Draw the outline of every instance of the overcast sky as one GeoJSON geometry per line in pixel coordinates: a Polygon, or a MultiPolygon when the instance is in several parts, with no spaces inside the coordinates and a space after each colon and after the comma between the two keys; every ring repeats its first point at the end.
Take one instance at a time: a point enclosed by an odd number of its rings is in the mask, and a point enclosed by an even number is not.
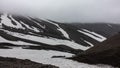
{"type": "Polygon", "coordinates": [[[50,19],[61,22],[107,22],[116,23],[120,23],[120,0],[0,0],[0,11],[16,13],[29,15],[32,16],[41,18],[50,19]]]}

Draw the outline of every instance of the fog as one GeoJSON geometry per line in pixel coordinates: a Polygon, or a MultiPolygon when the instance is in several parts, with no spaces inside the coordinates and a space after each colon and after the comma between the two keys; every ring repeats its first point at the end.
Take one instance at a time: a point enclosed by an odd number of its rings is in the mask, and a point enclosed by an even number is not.
{"type": "Polygon", "coordinates": [[[49,19],[61,22],[68,22],[66,23],[73,22],[86,22],[88,23],[95,22],[118,23],[120,22],[120,0],[0,0],[0,12],[4,12],[18,14],[26,15],[40,18],[49,19]]]}

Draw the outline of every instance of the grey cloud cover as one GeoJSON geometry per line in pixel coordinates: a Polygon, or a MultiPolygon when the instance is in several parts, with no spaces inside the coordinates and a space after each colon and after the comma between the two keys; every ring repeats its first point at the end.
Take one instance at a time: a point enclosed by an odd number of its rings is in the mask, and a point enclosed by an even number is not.
{"type": "Polygon", "coordinates": [[[50,19],[62,22],[104,22],[119,23],[120,21],[120,0],[0,0],[0,11],[16,13],[22,14],[31,15],[35,17],[50,19]]]}

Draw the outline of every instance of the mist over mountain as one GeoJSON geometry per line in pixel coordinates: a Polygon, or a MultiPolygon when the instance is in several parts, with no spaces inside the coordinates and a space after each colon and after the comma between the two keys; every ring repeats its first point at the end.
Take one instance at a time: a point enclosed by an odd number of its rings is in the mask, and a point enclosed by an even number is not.
{"type": "Polygon", "coordinates": [[[62,0],[58,1],[54,0],[43,0],[45,1],[41,0],[0,0],[0,11],[12,13],[16,14],[20,14],[24,15],[33,16],[38,18],[42,18],[49,19],[56,21],[69,23],[70,22],[77,22],[82,23],[80,22],[84,23],[86,22],[91,23],[96,22],[119,23],[120,21],[120,1],[118,0],[99,0],[101,1],[93,0],[62,0]]]}

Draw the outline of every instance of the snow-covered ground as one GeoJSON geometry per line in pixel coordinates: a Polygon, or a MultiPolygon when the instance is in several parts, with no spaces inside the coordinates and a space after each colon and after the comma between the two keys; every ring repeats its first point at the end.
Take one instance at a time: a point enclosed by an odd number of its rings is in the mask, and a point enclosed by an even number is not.
{"type": "Polygon", "coordinates": [[[26,24],[21,21],[20,22],[20,23],[27,27],[27,28],[36,32],[40,32],[40,30],[39,30],[35,27],[30,27],[30,26],[26,24]]]}
{"type": "Polygon", "coordinates": [[[10,16],[10,18],[14,21],[16,25],[13,25],[11,21],[7,16],[7,14],[5,14],[1,16],[1,20],[2,18],[0,25],[1,26],[3,24],[7,26],[17,28],[24,29],[20,23],[15,20],[15,19],[10,16]]]}
{"type": "Polygon", "coordinates": [[[18,41],[13,41],[7,40],[0,36],[0,43],[4,43],[5,42],[18,45],[33,45],[35,44],[26,43],[28,42],[18,41]]]}
{"type": "Polygon", "coordinates": [[[51,45],[65,45],[74,49],[88,50],[87,49],[89,48],[91,47],[86,47],[77,43],[73,42],[75,41],[63,40],[54,38],[40,37],[36,36],[28,35],[23,34],[14,32],[10,32],[6,30],[4,30],[4,31],[13,36],[21,38],[30,40],[39,42],[51,45]]]}
{"type": "Polygon", "coordinates": [[[70,39],[70,38],[67,32],[62,29],[59,25],[48,20],[47,19],[48,22],[54,25],[59,29],[56,30],[59,30],[63,35],[65,37],[69,39],[70,39]]]}
{"type": "Polygon", "coordinates": [[[83,31],[79,30],[77,30],[77,31],[86,35],[100,42],[104,41],[105,39],[106,41],[106,38],[94,32],[88,31],[90,30],[83,29],[83,31]]]}
{"type": "Polygon", "coordinates": [[[30,50],[22,49],[19,47],[17,47],[13,49],[6,49],[8,50],[4,49],[0,49],[0,56],[5,57],[10,57],[22,59],[29,59],[33,61],[45,64],[51,64],[57,66],[61,68],[113,68],[111,66],[103,65],[104,66],[98,65],[91,65],[83,63],[81,63],[74,61],[66,59],[60,58],[50,58],[53,56],[64,56],[69,57],[73,56],[73,54],[67,53],[57,51],[47,50],[49,51],[45,50],[30,50]]]}

